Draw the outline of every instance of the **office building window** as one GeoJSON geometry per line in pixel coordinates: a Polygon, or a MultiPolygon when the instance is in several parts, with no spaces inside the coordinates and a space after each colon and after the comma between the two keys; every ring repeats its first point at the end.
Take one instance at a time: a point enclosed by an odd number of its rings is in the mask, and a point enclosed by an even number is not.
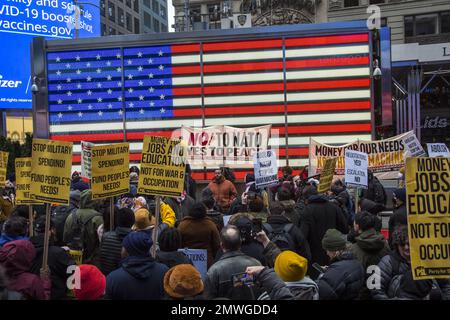
{"type": "Polygon", "coordinates": [[[110,27],[108,29],[108,34],[111,35],[115,35],[116,34],[116,30],[114,28],[110,27]]]}
{"type": "Polygon", "coordinates": [[[154,18],[153,19],[153,28],[155,32],[159,33],[160,31],[160,25],[158,20],[154,18]]]}
{"type": "Polygon", "coordinates": [[[152,0],[152,8],[153,12],[157,13],[158,15],[159,11],[159,5],[157,1],[158,0],[152,0]]]}
{"type": "Polygon", "coordinates": [[[113,3],[109,2],[108,5],[108,12],[109,20],[115,21],[115,7],[113,3]]]}
{"type": "Polygon", "coordinates": [[[448,12],[441,13],[440,18],[440,32],[443,33],[450,33],[450,11],[448,12]]]}
{"type": "Polygon", "coordinates": [[[167,32],[168,30],[166,25],[162,23],[161,24],[161,31],[163,32],[167,32]]]}
{"type": "Polygon", "coordinates": [[[118,24],[123,27],[125,24],[125,16],[124,12],[122,8],[118,7],[118,24]]]}
{"type": "Polygon", "coordinates": [[[166,12],[167,12],[166,6],[165,8],[163,5],[160,5],[160,16],[165,19],[167,16],[166,12]]]}
{"type": "Polygon", "coordinates": [[[359,6],[359,0],[344,0],[344,7],[348,7],[359,6]]]}
{"type": "Polygon", "coordinates": [[[132,8],[131,0],[126,0],[126,5],[130,8],[132,8]]]}
{"type": "Polygon", "coordinates": [[[139,2],[138,0],[134,0],[134,3],[133,8],[135,12],[139,13],[139,2]]]}
{"type": "Polygon", "coordinates": [[[132,27],[133,22],[132,17],[129,13],[126,13],[126,27],[128,31],[133,32],[132,27]]]}
{"type": "Polygon", "coordinates": [[[410,16],[408,16],[404,18],[405,32],[405,37],[410,37],[414,36],[414,17],[410,16]]]}
{"type": "Polygon", "coordinates": [[[151,1],[149,0],[144,0],[143,2],[146,7],[151,8],[151,1]]]}
{"type": "MultiPolygon", "coordinates": [[[[444,13],[443,14],[434,14],[428,14],[412,16],[404,16],[405,32],[405,37],[435,35],[442,31],[445,24],[446,17],[444,13]],[[438,26],[441,25],[441,28],[438,26]]],[[[448,16],[447,19],[448,22],[448,16]]]]}
{"type": "Polygon", "coordinates": [[[152,20],[151,15],[146,12],[144,12],[144,25],[149,28],[151,29],[152,27],[152,20]]]}
{"type": "Polygon", "coordinates": [[[101,35],[104,36],[106,35],[106,25],[103,23],[101,23],[101,35]]]}
{"type": "Polygon", "coordinates": [[[140,32],[140,27],[139,20],[136,18],[134,18],[134,32],[135,34],[139,34],[140,32]]]}
{"type": "Polygon", "coordinates": [[[387,2],[384,0],[370,0],[369,3],[372,4],[381,4],[387,2]]]}
{"type": "Polygon", "coordinates": [[[106,6],[105,4],[105,0],[101,0],[100,3],[100,12],[101,16],[105,17],[105,10],[106,6]]]}

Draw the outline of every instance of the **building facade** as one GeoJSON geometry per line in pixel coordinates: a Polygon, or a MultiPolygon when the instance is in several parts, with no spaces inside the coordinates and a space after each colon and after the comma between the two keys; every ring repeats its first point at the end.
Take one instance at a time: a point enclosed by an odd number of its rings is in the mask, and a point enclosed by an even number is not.
{"type": "Polygon", "coordinates": [[[159,32],[168,32],[167,1],[161,0],[100,0],[101,22],[101,36],[112,35],[133,34],[159,32]]]}

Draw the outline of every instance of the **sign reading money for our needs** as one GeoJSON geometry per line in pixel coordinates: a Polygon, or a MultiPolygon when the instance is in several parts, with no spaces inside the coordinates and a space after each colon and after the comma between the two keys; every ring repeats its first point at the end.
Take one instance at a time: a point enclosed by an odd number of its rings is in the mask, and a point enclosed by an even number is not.
{"type": "Polygon", "coordinates": [[[36,200],[47,203],[53,203],[69,205],[69,197],[71,181],[72,155],[72,150],[73,144],[70,142],[56,141],[41,139],[33,139],[32,148],[31,190],[30,193],[32,200],[36,200]]]}
{"type": "Polygon", "coordinates": [[[30,195],[31,185],[31,172],[32,160],[31,156],[26,158],[16,158],[15,161],[16,188],[16,204],[21,205],[28,205],[40,203],[38,201],[32,200],[30,195]]]}
{"type": "Polygon", "coordinates": [[[0,151],[0,185],[2,188],[5,184],[6,180],[7,169],[8,163],[8,159],[9,153],[4,151],[0,151]]]}
{"type": "Polygon", "coordinates": [[[409,244],[410,250],[412,272],[414,280],[438,278],[450,278],[450,157],[445,158],[408,158],[406,164],[407,207],[408,217],[409,244]]]}
{"type": "Polygon", "coordinates": [[[427,145],[428,153],[429,157],[439,157],[441,156],[446,157],[450,157],[450,153],[448,148],[445,143],[427,143],[427,145]]]}
{"type": "Polygon", "coordinates": [[[367,175],[368,167],[368,156],[366,153],[355,151],[349,150],[345,150],[345,181],[347,185],[357,187],[363,187],[367,188],[368,184],[368,173],[367,175]]]}
{"type": "Polygon", "coordinates": [[[176,197],[181,196],[184,186],[185,164],[185,146],[181,140],[172,140],[166,137],[154,136],[145,136],[143,146],[141,162],[141,171],[139,176],[138,189],[138,193],[153,195],[170,196],[176,197]]]}
{"type": "Polygon", "coordinates": [[[129,192],[130,185],[129,182],[129,143],[120,143],[118,144],[99,146],[95,146],[91,149],[92,157],[92,168],[91,177],[92,193],[93,199],[100,199],[124,194],[129,192]]]}
{"type": "Polygon", "coordinates": [[[320,182],[318,188],[318,193],[323,193],[329,190],[331,186],[336,165],[336,158],[330,158],[325,160],[324,166],[322,171],[320,175],[320,182]]]}
{"type": "Polygon", "coordinates": [[[91,142],[81,141],[81,176],[86,178],[91,179],[92,163],[92,149],[95,145],[91,142]]]}
{"type": "Polygon", "coordinates": [[[254,166],[255,180],[256,188],[262,188],[278,183],[278,175],[277,177],[278,170],[276,154],[274,150],[266,150],[258,152],[254,155],[254,166]]]}

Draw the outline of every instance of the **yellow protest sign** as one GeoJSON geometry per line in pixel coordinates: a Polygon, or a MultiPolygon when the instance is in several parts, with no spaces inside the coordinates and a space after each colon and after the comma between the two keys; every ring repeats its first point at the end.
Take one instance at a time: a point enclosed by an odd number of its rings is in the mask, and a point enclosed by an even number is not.
{"type": "Polygon", "coordinates": [[[111,197],[128,193],[130,188],[129,179],[129,143],[120,143],[118,144],[92,147],[92,153],[91,172],[92,176],[91,181],[93,198],[96,199],[111,197]]]}
{"type": "Polygon", "coordinates": [[[4,187],[5,186],[7,170],[8,163],[8,159],[9,153],[4,151],[0,151],[0,187],[4,187]]]}
{"type": "Polygon", "coordinates": [[[56,141],[41,139],[33,139],[32,148],[31,190],[30,193],[32,200],[36,200],[48,203],[54,203],[58,204],[69,205],[69,197],[71,181],[72,153],[72,148],[73,144],[70,142],[56,141]]]}
{"type": "Polygon", "coordinates": [[[320,182],[318,187],[318,191],[319,193],[323,193],[329,190],[331,186],[336,165],[336,158],[330,158],[325,160],[324,166],[322,171],[320,175],[320,182]]]}
{"type": "Polygon", "coordinates": [[[185,162],[184,163],[185,149],[180,140],[170,140],[169,138],[156,136],[145,136],[144,139],[141,163],[141,171],[139,176],[138,189],[138,193],[153,195],[170,196],[179,196],[183,193],[184,184],[185,162]]]}
{"type": "Polygon", "coordinates": [[[408,229],[412,272],[414,280],[438,278],[450,278],[450,158],[407,158],[406,165],[407,205],[408,217],[408,229]]]}
{"type": "Polygon", "coordinates": [[[31,183],[31,171],[32,159],[30,156],[25,158],[16,158],[15,161],[16,188],[16,204],[21,205],[26,205],[39,204],[40,202],[31,199],[30,195],[31,183]]]}

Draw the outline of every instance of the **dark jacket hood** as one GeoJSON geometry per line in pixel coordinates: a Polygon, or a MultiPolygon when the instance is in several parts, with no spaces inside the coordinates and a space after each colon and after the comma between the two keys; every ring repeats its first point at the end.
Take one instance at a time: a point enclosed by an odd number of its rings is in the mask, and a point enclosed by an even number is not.
{"type": "Polygon", "coordinates": [[[151,257],[144,257],[130,256],[122,260],[122,266],[124,270],[132,276],[137,279],[145,279],[149,278],[152,274],[155,268],[156,264],[155,260],[151,257]]]}
{"type": "Polygon", "coordinates": [[[365,251],[378,251],[384,248],[385,246],[385,240],[382,234],[377,233],[374,229],[370,229],[370,230],[365,231],[355,238],[356,242],[361,249],[365,251]]]}
{"type": "Polygon", "coordinates": [[[121,239],[125,238],[128,234],[132,231],[131,228],[120,227],[116,227],[115,232],[117,236],[121,239]]]}
{"type": "Polygon", "coordinates": [[[80,204],[81,194],[82,193],[78,190],[74,190],[70,191],[70,205],[78,208],[80,204]]]}
{"type": "Polygon", "coordinates": [[[325,195],[313,195],[308,198],[308,203],[326,203],[328,201],[325,195]]]}
{"type": "Polygon", "coordinates": [[[362,211],[366,211],[373,214],[376,214],[384,210],[386,208],[381,204],[377,203],[369,199],[362,199],[360,202],[361,209],[362,211]]]}
{"type": "MultiPolygon", "coordinates": [[[[43,234],[39,234],[30,238],[30,242],[32,243],[35,248],[37,252],[43,251],[44,245],[44,239],[45,235],[43,234]]],[[[54,243],[52,237],[50,237],[49,245],[51,246],[55,244],[54,243]]]]}
{"type": "Polygon", "coordinates": [[[267,223],[272,224],[287,224],[292,222],[286,217],[282,215],[269,215],[267,219],[267,223]]]}
{"type": "Polygon", "coordinates": [[[95,202],[92,198],[92,192],[89,188],[88,190],[83,190],[85,191],[81,192],[80,199],[80,209],[94,209],[95,202]]]}
{"type": "Polygon", "coordinates": [[[8,243],[3,246],[0,250],[0,262],[5,268],[9,276],[16,276],[25,272],[27,272],[31,269],[33,261],[36,255],[36,250],[33,245],[29,240],[17,240],[8,243]]]}

